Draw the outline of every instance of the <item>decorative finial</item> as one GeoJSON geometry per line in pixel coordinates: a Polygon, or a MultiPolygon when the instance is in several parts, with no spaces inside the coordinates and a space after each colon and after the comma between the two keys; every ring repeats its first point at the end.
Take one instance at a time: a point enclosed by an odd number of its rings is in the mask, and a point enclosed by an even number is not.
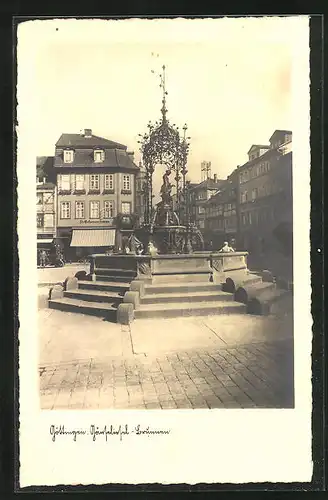
{"type": "Polygon", "coordinates": [[[166,90],[165,71],[166,68],[164,64],[162,67],[162,74],[160,75],[161,79],[161,82],[160,87],[161,87],[163,92],[162,105],[162,110],[161,108],[162,116],[162,121],[165,122],[166,120],[166,115],[167,111],[166,104],[166,95],[168,94],[166,90]]]}

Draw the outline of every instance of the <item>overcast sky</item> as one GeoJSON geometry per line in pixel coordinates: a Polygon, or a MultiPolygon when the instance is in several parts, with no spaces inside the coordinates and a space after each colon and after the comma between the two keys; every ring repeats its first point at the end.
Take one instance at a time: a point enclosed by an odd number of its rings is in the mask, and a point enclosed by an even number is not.
{"type": "Polygon", "coordinates": [[[30,102],[30,124],[35,136],[35,156],[53,155],[55,143],[62,133],[77,133],[84,128],[91,128],[94,134],[125,144],[136,153],[136,162],[140,159],[138,140],[138,133],[143,133],[149,120],[154,121],[160,117],[161,99],[158,73],[164,63],[166,67],[168,117],[172,123],[182,126],[188,123],[191,145],[188,167],[191,181],[200,180],[200,165],[203,160],[212,161],[212,174],[217,173],[219,178],[224,178],[238,165],[247,161],[247,151],[253,143],[266,144],[274,129],[292,129],[291,102],[292,47],[295,18],[277,18],[273,17],[208,20],[133,20],[123,21],[85,20],[57,20],[32,21],[22,25],[19,32],[18,59],[18,84],[25,83],[20,96],[30,102]]]}

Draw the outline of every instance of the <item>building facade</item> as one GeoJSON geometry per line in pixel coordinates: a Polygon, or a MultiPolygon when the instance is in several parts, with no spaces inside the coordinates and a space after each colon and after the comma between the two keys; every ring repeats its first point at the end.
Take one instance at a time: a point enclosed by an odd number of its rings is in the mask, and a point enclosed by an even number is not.
{"type": "Polygon", "coordinates": [[[218,180],[215,174],[213,179],[209,178],[196,185],[191,185],[189,192],[189,198],[191,221],[203,232],[205,232],[206,206],[207,201],[218,191],[223,181],[222,180],[218,180]]]}
{"type": "Polygon", "coordinates": [[[252,146],[249,155],[249,161],[237,169],[238,174],[239,194],[239,244],[241,248],[250,252],[250,263],[257,267],[268,267],[268,263],[274,254],[279,254],[291,255],[293,206],[292,197],[292,132],[284,130],[276,130],[270,139],[270,145],[265,149],[261,146],[252,146]],[[285,236],[281,237],[284,232],[285,236]]]}
{"type": "Polygon", "coordinates": [[[141,225],[144,221],[145,208],[146,200],[145,191],[146,173],[145,169],[140,161],[139,164],[139,171],[136,175],[136,197],[135,212],[138,217],[139,223],[141,225]]]}
{"type": "Polygon", "coordinates": [[[226,180],[222,182],[218,191],[206,202],[205,209],[206,218],[205,219],[205,226],[208,236],[211,240],[211,247],[214,249],[220,249],[225,241],[229,241],[231,245],[235,246],[237,240],[239,228],[238,199],[238,174],[236,169],[226,180]]]}
{"type": "Polygon", "coordinates": [[[129,153],[126,146],[94,135],[90,129],[86,129],[80,134],[62,134],[56,144],[54,167],[57,179],[57,237],[63,241],[66,255],[70,258],[78,257],[111,248],[115,245],[115,217],[119,214],[134,214],[136,206],[136,198],[135,179],[139,169],[133,160],[133,153],[129,153]]]}
{"type": "Polygon", "coordinates": [[[48,247],[56,236],[56,187],[54,183],[47,182],[46,178],[39,179],[37,181],[36,191],[37,191],[36,209],[37,233],[37,243],[38,249],[48,247]]]}

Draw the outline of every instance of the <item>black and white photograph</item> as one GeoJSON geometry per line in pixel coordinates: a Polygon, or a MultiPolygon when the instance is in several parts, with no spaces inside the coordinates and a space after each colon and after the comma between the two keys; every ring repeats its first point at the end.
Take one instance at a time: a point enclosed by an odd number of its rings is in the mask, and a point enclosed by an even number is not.
{"type": "MultiPolygon", "coordinates": [[[[18,183],[29,187],[28,201],[19,190],[20,252],[25,253],[20,265],[21,294],[30,295],[29,310],[19,315],[30,318],[30,334],[34,340],[21,346],[21,366],[34,363],[35,405],[57,425],[59,410],[72,415],[98,410],[145,410],[146,418],[179,410],[208,414],[221,409],[251,417],[260,410],[298,410],[297,399],[296,349],[299,342],[304,342],[304,397],[310,396],[310,371],[306,350],[311,338],[309,274],[309,172],[308,101],[297,95],[297,68],[305,73],[298,87],[306,93],[308,73],[307,63],[308,33],[307,17],[271,17],[252,18],[133,20],[38,20],[22,23],[18,30],[18,183]],[[298,306],[299,323],[307,330],[296,337],[295,317],[297,293],[303,286],[303,306],[298,306]],[[303,28],[304,43],[294,48],[303,28]],[[304,267],[304,282],[297,281],[304,267]],[[306,190],[297,196],[297,188],[306,190]]],[[[22,385],[21,399],[27,399],[27,378],[22,385]]]]}

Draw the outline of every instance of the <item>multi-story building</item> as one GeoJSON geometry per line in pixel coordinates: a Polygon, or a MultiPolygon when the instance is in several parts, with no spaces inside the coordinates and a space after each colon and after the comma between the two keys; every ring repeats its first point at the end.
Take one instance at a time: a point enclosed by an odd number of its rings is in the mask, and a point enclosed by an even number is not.
{"type": "Polygon", "coordinates": [[[133,162],[133,153],[129,153],[126,146],[101,137],[93,135],[91,129],[86,129],[80,134],[62,134],[56,144],[54,166],[57,177],[57,237],[63,240],[66,256],[70,258],[78,257],[93,252],[100,252],[115,246],[115,218],[119,213],[128,214],[134,213],[136,201],[135,178],[140,168],[133,162]]]}
{"type": "Polygon", "coordinates": [[[206,230],[211,242],[211,248],[216,250],[222,247],[225,240],[231,243],[237,241],[238,229],[238,174],[236,169],[226,180],[222,181],[219,190],[206,203],[205,208],[206,212],[205,225],[206,230]]]}
{"type": "Polygon", "coordinates": [[[37,236],[37,246],[38,250],[44,249],[48,250],[56,235],[56,187],[54,182],[53,167],[53,157],[37,157],[36,172],[36,214],[37,236]]]}
{"type": "Polygon", "coordinates": [[[191,220],[200,230],[204,235],[206,231],[205,225],[206,213],[205,207],[207,202],[219,189],[223,181],[217,179],[216,173],[213,178],[214,179],[209,178],[196,185],[192,185],[189,190],[189,196],[190,210],[191,220]]]}
{"type": "Polygon", "coordinates": [[[37,223],[37,243],[38,249],[49,247],[56,235],[56,218],[55,214],[56,200],[56,188],[55,184],[46,181],[46,177],[41,180],[43,181],[37,181],[37,198],[36,205],[37,213],[36,217],[37,223]]]}
{"type": "Polygon", "coordinates": [[[250,262],[257,266],[266,266],[274,253],[282,252],[291,254],[292,232],[292,132],[284,130],[276,130],[269,140],[270,146],[253,145],[249,152],[249,161],[243,165],[237,168],[239,185],[240,236],[239,241],[241,248],[250,251],[250,262]],[[284,226],[285,235],[281,241],[277,236],[284,226]]]}
{"type": "Polygon", "coordinates": [[[145,208],[146,198],[145,193],[146,185],[145,187],[146,177],[146,171],[141,162],[139,162],[139,171],[136,176],[136,198],[135,213],[137,214],[140,224],[144,223],[145,208]]]}

